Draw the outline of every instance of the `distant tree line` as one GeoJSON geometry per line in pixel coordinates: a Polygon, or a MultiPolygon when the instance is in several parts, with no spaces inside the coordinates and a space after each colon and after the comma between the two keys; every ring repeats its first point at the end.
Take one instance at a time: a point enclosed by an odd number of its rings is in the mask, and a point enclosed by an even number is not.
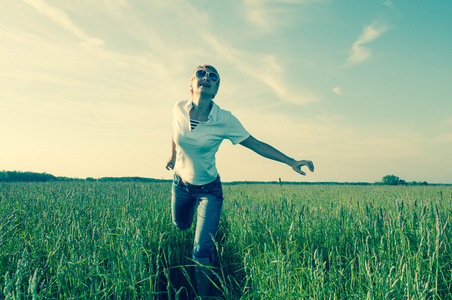
{"type": "Polygon", "coordinates": [[[0,182],[39,182],[56,181],[57,179],[56,177],[50,174],[44,173],[23,172],[15,171],[2,171],[0,174],[0,182]]]}
{"type": "Polygon", "coordinates": [[[89,181],[108,182],[153,182],[172,181],[170,180],[162,180],[150,178],[138,177],[103,177],[96,180],[96,179],[90,177],[85,180],[89,181]]]}
{"type": "Polygon", "coordinates": [[[385,185],[394,185],[392,186],[399,185],[428,185],[428,183],[426,181],[422,182],[418,182],[414,181],[410,182],[406,182],[405,180],[401,179],[397,176],[393,175],[387,175],[382,178],[381,182],[377,182],[376,184],[385,185]]]}
{"type": "Polygon", "coordinates": [[[270,184],[289,185],[364,185],[362,186],[369,185],[373,185],[373,183],[363,182],[305,182],[283,181],[233,181],[231,182],[222,182],[222,184],[227,185],[237,185],[246,184],[250,185],[259,184],[270,184]]]}
{"type": "Polygon", "coordinates": [[[0,182],[45,182],[56,181],[60,182],[65,181],[77,181],[100,182],[154,182],[171,181],[169,180],[162,180],[150,178],[138,177],[105,177],[97,179],[90,177],[85,179],[64,177],[57,177],[53,175],[45,173],[26,172],[16,171],[0,171],[0,182]]]}
{"type": "MultiPolygon", "coordinates": [[[[172,180],[168,180],[139,177],[104,177],[96,179],[91,177],[85,179],[62,177],[57,177],[53,175],[45,173],[24,172],[16,171],[0,171],[0,182],[35,182],[64,181],[77,181],[100,182],[169,182],[172,180]]],[[[340,185],[371,185],[371,183],[359,182],[342,183],[334,182],[285,182],[280,180],[279,182],[275,181],[268,182],[246,181],[241,181],[225,183],[233,185],[238,184],[305,184],[340,185]]],[[[393,186],[398,185],[428,185],[427,181],[419,182],[414,181],[408,182],[394,175],[385,175],[380,182],[373,183],[377,185],[389,185],[393,186]]]]}

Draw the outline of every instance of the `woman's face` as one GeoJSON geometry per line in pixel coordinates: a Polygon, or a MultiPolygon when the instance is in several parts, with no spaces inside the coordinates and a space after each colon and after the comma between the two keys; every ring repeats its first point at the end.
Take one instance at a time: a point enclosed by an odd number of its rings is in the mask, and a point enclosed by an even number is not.
{"type": "Polygon", "coordinates": [[[219,77],[217,73],[211,69],[207,67],[198,67],[195,71],[195,73],[192,79],[191,84],[192,96],[196,95],[209,96],[213,99],[218,91],[219,84],[218,86],[219,77]],[[202,70],[206,72],[196,72],[202,70]],[[215,81],[215,76],[216,74],[217,81],[215,81]]]}

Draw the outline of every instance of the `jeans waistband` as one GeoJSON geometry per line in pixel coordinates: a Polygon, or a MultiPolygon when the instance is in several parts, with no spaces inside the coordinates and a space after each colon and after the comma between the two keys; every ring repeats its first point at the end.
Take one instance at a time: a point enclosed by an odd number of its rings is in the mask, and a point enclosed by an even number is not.
{"type": "Polygon", "coordinates": [[[209,183],[202,185],[194,185],[187,182],[184,182],[180,176],[175,172],[174,175],[174,179],[178,181],[181,184],[187,187],[194,188],[199,188],[208,187],[217,184],[220,180],[220,176],[218,175],[216,179],[209,183]]]}

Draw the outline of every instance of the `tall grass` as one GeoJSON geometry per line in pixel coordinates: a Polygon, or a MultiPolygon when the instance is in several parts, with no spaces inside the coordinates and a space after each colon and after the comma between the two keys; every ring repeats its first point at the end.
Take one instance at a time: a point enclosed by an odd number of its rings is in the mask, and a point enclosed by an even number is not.
{"type": "MultiPolygon", "coordinates": [[[[452,187],[317,186],[267,185],[224,185],[225,204],[215,241],[217,252],[215,273],[218,298],[232,299],[452,299],[451,215],[452,209],[452,187]]],[[[196,297],[193,263],[190,258],[193,239],[193,228],[182,233],[172,226],[170,212],[170,183],[96,183],[82,182],[78,183],[0,183],[0,298],[19,299],[192,299],[196,297]]]]}
{"type": "Polygon", "coordinates": [[[450,219],[452,197],[450,188],[424,187],[404,187],[288,186],[280,189],[262,186],[250,194],[244,186],[240,192],[235,191],[229,195],[233,203],[232,213],[225,215],[229,223],[237,223],[229,229],[228,239],[236,243],[236,251],[246,249],[242,256],[245,275],[244,297],[251,299],[297,299],[301,298],[320,299],[429,299],[437,297],[443,299],[452,298],[452,269],[450,219]]]}

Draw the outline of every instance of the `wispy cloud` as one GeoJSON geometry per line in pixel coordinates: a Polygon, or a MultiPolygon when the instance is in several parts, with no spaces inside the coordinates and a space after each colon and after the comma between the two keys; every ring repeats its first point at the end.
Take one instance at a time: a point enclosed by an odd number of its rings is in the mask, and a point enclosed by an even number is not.
{"type": "Polygon", "coordinates": [[[350,50],[351,54],[348,59],[347,62],[355,64],[364,62],[371,57],[372,49],[362,46],[369,43],[375,40],[381,36],[385,32],[390,29],[387,25],[383,25],[375,23],[366,27],[365,27],[363,31],[356,41],[353,44],[350,50]]]}
{"type": "Polygon", "coordinates": [[[435,138],[434,141],[440,143],[452,142],[452,133],[448,134],[441,135],[435,138]]]}
{"type": "Polygon", "coordinates": [[[331,90],[336,94],[342,96],[346,95],[342,92],[342,87],[340,86],[336,86],[338,87],[335,87],[331,90]]]}
{"type": "Polygon", "coordinates": [[[58,8],[52,6],[45,2],[41,0],[24,0],[22,1],[38,10],[41,13],[45,15],[58,24],[67,30],[71,32],[85,43],[92,45],[100,46],[104,44],[104,41],[100,39],[91,37],[73,23],[69,17],[65,12],[58,8]]]}
{"type": "Polygon", "coordinates": [[[219,57],[233,65],[240,73],[246,77],[254,79],[263,84],[265,88],[269,88],[272,93],[281,101],[300,105],[320,101],[317,97],[290,84],[284,76],[284,69],[278,61],[276,56],[272,54],[260,55],[253,53],[248,53],[242,50],[233,47],[229,45],[224,41],[220,42],[218,38],[212,35],[203,35],[206,41],[215,51],[219,57]]]}
{"type": "Polygon", "coordinates": [[[244,0],[243,3],[246,19],[252,24],[263,30],[268,31],[275,29],[289,20],[288,16],[294,9],[287,5],[302,5],[312,3],[325,2],[325,0],[244,0]]]}
{"type": "Polygon", "coordinates": [[[383,5],[384,5],[392,9],[394,8],[393,2],[389,0],[385,1],[384,0],[383,5]]]}

